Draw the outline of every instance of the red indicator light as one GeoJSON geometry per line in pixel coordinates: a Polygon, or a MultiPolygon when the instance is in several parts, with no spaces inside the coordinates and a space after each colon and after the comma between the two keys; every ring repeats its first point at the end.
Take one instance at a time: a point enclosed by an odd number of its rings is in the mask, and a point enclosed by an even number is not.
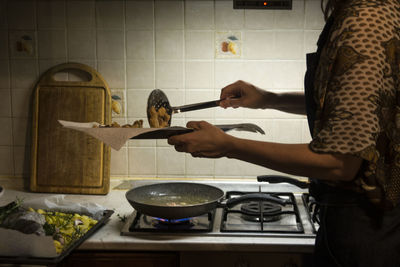
{"type": "Polygon", "coordinates": [[[267,2],[263,2],[263,5],[266,6],[267,6],[267,2]]]}

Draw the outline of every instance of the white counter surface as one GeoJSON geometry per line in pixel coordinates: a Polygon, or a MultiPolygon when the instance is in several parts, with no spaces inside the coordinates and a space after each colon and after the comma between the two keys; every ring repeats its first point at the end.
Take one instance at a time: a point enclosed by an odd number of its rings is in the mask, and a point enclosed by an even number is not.
{"type": "MultiPolygon", "coordinates": [[[[120,232],[124,224],[121,220],[121,217],[128,217],[132,214],[133,209],[128,202],[125,197],[126,190],[120,190],[112,189],[109,194],[104,196],[94,195],[66,195],[66,199],[76,202],[91,202],[99,204],[115,212],[109,221],[93,235],[82,244],[78,249],[83,250],[120,250],[143,251],[240,251],[244,252],[249,251],[259,251],[305,253],[312,253],[314,242],[314,238],[308,237],[301,238],[293,237],[274,237],[234,236],[214,236],[188,235],[182,236],[154,235],[121,236],[120,232]]],[[[49,196],[54,194],[32,193],[17,189],[9,189],[5,186],[4,192],[0,199],[0,207],[18,198],[29,199],[45,196],[49,196]]]]}

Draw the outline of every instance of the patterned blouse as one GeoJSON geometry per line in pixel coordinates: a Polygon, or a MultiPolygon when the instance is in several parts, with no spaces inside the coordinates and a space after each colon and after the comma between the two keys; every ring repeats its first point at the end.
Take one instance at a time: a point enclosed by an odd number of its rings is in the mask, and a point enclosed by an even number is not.
{"type": "Polygon", "coordinates": [[[345,7],[335,14],[335,19],[329,33],[328,41],[322,50],[314,81],[314,100],[317,104],[316,118],[312,141],[309,148],[318,153],[335,153],[353,155],[363,158],[363,164],[355,180],[348,182],[334,182],[329,184],[365,193],[372,202],[386,209],[396,206],[400,200],[400,40],[400,0],[348,0],[345,7]]]}

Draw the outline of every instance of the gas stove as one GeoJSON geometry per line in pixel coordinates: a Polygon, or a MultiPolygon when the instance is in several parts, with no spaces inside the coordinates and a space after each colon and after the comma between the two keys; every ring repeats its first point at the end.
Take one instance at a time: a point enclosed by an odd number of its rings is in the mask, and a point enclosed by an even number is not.
{"type": "Polygon", "coordinates": [[[218,187],[223,190],[225,194],[223,199],[214,210],[196,217],[176,220],[171,220],[153,217],[142,214],[134,210],[125,223],[121,231],[121,235],[133,236],[154,235],[175,235],[180,236],[184,235],[197,236],[258,236],[281,237],[314,238],[318,227],[318,221],[314,213],[315,207],[313,200],[306,191],[295,186],[287,184],[279,184],[235,182],[217,182],[211,181],[206,183],[218,187]],[[227,207],[226,201],[233,198],[237,198],[246,195],[255,193],[268,194],[284,201],[284,205],[263,200],[249,200],[238,203],[231,207],[227,207]]]}

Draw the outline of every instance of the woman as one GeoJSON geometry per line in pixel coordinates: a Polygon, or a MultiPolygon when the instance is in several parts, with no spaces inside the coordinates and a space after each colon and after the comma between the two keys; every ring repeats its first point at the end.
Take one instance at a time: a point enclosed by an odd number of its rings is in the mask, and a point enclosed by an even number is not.
{"type": "Polygon", "coordinates": [[[195,157],[225,157],[239,159],[293,175],[309,177],[312,181],[310,191],[320,204],[321,225],[317,235],[314,260],[314,266],[400,266],[400,159],[400,76],[400,0],[339,0],[328,2],[325,9],[326,24],[318,42],[317,53],[307,55],[307,70],[305,82],[305,94],[278,94],[262,90],[251,84],[240,80],[221,89],[221,107],[267,108],[307,115],[312,136],[311,144],[282,144],[241,139],[229,135],[206,122],[188,122],[187,126],[196,129],[192,133],[170,137],[168,141],[177,151],[190,153],[195,157]]]}

